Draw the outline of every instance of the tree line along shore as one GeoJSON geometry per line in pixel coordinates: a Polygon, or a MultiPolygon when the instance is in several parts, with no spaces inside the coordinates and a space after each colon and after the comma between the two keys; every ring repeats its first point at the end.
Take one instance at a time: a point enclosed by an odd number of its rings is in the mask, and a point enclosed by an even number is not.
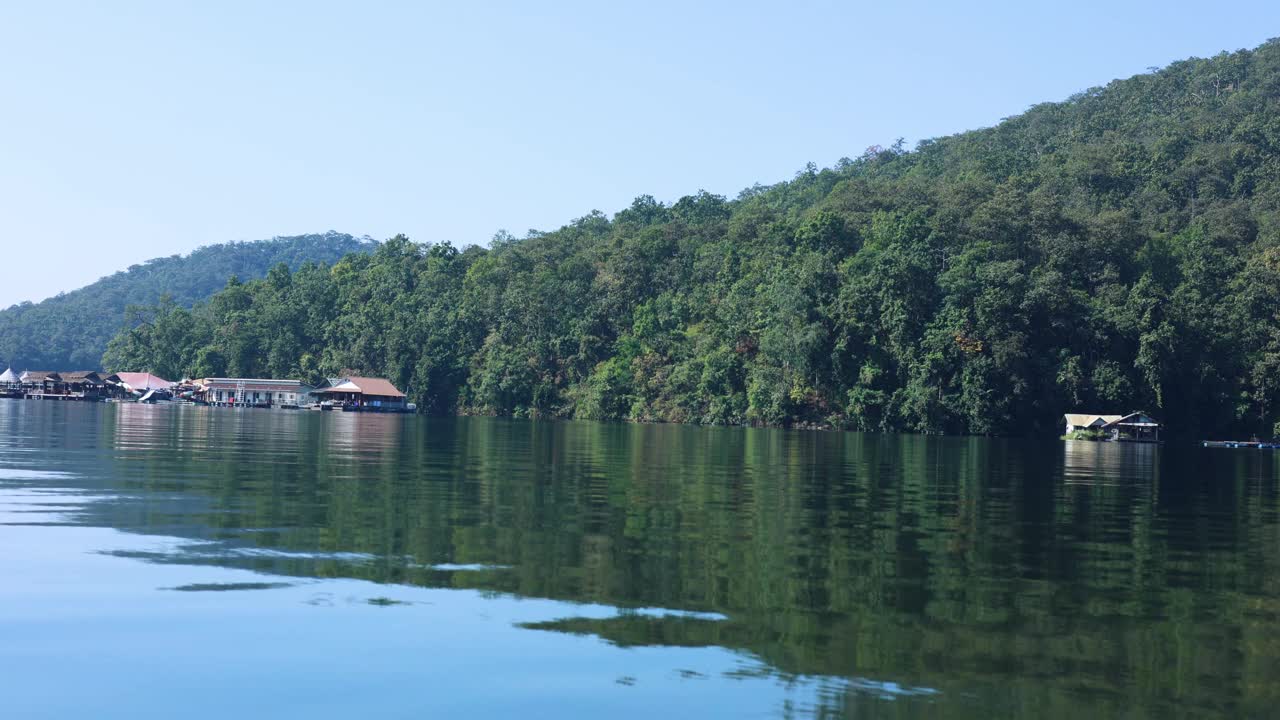
{"type": "Polygon", "coordinates": [[[876,147],[827,169],[810,165],[787,182],[749,188],[732,199],[702,192],[665,204],[645,195],[612,217],[594,211],[554,231],[498,235],[487,248],[415,243],[401,236],[335,262],[275,267],[262,279],[230,282],[192,308],[173,302],[132,309],[127,327],[110,342],[102,361],[107,370],[144,368],[172,376],[296,377],[311,383],[348,366],[390,379],[426,412],[987,434],[1060,434],[1063,414],[1079,408],[1147,408],[1164,419],[1170,432],[1203,437],[1273,435],[1280,417],[1280,45],[1276,40],[1251,50],[1183,62],[1032,108],[991,128],[922,142],[916,148],[876,147]]]}

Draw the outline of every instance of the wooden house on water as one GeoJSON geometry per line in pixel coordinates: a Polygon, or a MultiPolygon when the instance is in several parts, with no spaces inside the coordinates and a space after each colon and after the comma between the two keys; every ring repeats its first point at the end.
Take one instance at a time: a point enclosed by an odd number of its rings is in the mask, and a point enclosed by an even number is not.
{"type": "Polygon", "coordinates": [[[334,406],[346,411],[404,413],[415,412],[417,407],[407,401],[407,397],[388,380],[380,378],[372,378],[352,376],[329,379],[313,392],[314,396],[322,400],[331,402],[334,406]]]}
{"type": "Polygon", "coordinates": [[[90,401],[100,401],[109,396],[110,388],[101,375],[95,371],[70,371],[66,372],[44,371],[28,371],[22,374],[20,380],[23,396],[30,399],[48,399],[90,401]]]}
{"type": "Polygon", "coordinates": [[[1124,415],[1104,415],[1069,413],[1064,416],[1067,435],[1079,431],[1091,431],[1100,435],[1105,440],[1124,442],[1145,442],[1156,443],[1160,442],[1161,423],[1146,413],[1139,411],[1124,415]]]}
{"type": "Polygon", "coordinates": [[[62,387],[66,395],[85,400],[99,401],[108,397],[110,388],[101,374],[95,371],[74,371],[70,372],[60,373],[62,387]]]}
{"type": "Polygon", "coordinates": [[[211,405],[237,407],[269,407],[298,408],[305,403],[312,387],[300,381],[279,379],[235,378],[203,378],[195,382],[204,401],[211,405]]]}
{"type": "Polygon", "coordinates": [[[28,370],[22,373],[20,380],[24,398],[41,399],[47,395],[60,395],[60,389],[61,377],[57,372],[51,371],[28,370]]]}

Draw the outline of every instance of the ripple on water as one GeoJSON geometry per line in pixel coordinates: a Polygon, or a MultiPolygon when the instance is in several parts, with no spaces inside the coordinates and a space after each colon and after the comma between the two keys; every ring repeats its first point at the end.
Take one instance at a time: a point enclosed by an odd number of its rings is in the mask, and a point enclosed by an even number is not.
{"type": "Polygon", "coordinates": [[[193,583],[185,585],[165,588],[160,589],[183,592],[213,592],[236,591],[265,590],[293,587],[297,583],[281,582],[232,582],[230,583],[193,583]]]}
{"type": "Polygon", "coordinates": [[[58,471],[47,471],[10,467],[0,467],[0,481],[44,481],[69,480],[76,477],[73,473],[58,471]]]}
{"type": "Polygon", "coordinates": [[[416,564],[409,565],[413,567],[448,572],[476,572],[509,570],[513,569],[513,566],[501,564],[469,563],[452,563],[416,564]]]}

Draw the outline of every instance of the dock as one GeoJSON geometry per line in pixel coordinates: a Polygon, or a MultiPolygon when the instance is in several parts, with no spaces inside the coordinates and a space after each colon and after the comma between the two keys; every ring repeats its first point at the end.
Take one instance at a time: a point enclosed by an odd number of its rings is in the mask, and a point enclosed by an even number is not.
{"type": "Polygon", "coordinates": [[[1256,449],[1280,449],[1280,441],[1267,442],[1255,441],[1203,441],[1203,447],[1210,448],[1256,449]]]}
{"type": "Polygon", "coordinates": [[[85,402],[101,402],[104,398],[97,396],[92,396],[83,394],[32,392],[24,392],[21,397],[32,400],[55,400],[85,402]]]}

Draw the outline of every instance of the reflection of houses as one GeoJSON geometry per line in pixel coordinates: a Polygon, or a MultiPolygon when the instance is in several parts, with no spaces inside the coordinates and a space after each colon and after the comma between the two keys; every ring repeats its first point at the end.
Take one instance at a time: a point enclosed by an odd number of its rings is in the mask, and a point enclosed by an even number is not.
{"type": "Polygon", "coordinates": [[[205,378],[197,381],[206,402],[215,405],[261,407],[299,407],[305,400],[312,387],[297,380],[236,378],[205,378]]]}
{"type": "Polygon", "coordinates": [[[387,379],[350,376],[329,379],[312,393],[321,400],[330,401],[336,406],[349,411],[390,412],[411,412],[416,409],[412,404],[407,403],[405,394],[399,390],[387,379]]]}
{"type": "Polygon", "coordinates": [[[1067,434],[1077,431],[1087,431],[1096,433],[1104,439],[1116,441],[1141,442],[1159,442],[1161,424],[1155,419],[1143,412],[1134,412],[1127,415],[1068,414],[1064,416],[1067,434]]]}
{"type": "Polygon", "coordinates": [[[1142,483],[1144,487],[1150,487],[1150,481],[1160,473],[1161,454],[1154,451],[1154,443],[1074,442],[1063,444],[1063,458],[1062,475],[1065,483],[1092,486],[1142,483]]]}
{"type": "Polygon", "coordinates": [[[353,457],[367,457],[371,455],[397,451],[403,441],[401,430],[403,425],[385,413],[354,412],[332,414],[329,421],[321,424],[321,440],[327,452],[334,458],[345,456],[349,459],[353,457]]]}

